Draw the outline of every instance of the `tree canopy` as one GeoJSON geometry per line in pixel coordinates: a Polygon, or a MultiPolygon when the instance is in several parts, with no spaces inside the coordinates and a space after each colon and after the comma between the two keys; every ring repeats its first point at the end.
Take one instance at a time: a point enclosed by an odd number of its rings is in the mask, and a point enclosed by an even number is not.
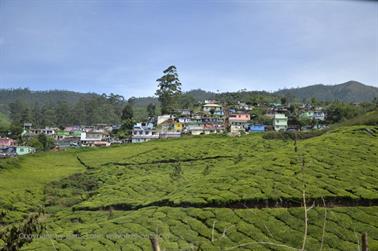
{"type": "Polygon", "coordinates": [[[167,68],[167,69],[163,71],[164,75],[160,78],[156,80],[158,83],[158,88],[155,94],[158,98],[161,104],[161,108],[162,114],[168,114],[173,113],[177,105],[177,99],[181,94],[181,83],[179,79],[176,67],[172,65],[167,68]]]}

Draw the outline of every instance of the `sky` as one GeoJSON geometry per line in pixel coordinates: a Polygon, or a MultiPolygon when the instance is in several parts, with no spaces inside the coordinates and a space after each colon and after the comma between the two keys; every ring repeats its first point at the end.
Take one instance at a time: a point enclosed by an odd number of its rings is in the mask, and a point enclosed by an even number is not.
{"type": "Polygon", "coordinates": [[[156,80],[169,65],[176,65],[183,91],[199,88],[212,91],[263,90],[271,91],[286,88],[318,84],[339,84],[353,79],[378,88],[378,1],[353,1],[349,0],[319,1],[297,1],[293,0],[265,1],[151,0],[147,1],[85,0],[70,1],[66,0],[0,0],[0,88],[29,88],[33,90],[63,89],[83,92],[116,93],[128,97],[153,96],[157,86],[156,80]]]}

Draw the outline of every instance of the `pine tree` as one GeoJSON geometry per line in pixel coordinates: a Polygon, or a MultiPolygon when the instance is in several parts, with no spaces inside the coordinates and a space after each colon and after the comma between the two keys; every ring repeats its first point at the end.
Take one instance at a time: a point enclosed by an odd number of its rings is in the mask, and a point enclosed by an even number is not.
{"type": "Polygon", "coordinates": [[[163,73],[165,74],[161,78],[157,79],[158,84],[158,88],[155,94],[158,98],[161,104],[161,110],[162,114],[169,114],[173,113],[176,107],[177,99],[181,94],[181,83],[178,77],[177,70],[175,66],[169,66],[163,73]]]}

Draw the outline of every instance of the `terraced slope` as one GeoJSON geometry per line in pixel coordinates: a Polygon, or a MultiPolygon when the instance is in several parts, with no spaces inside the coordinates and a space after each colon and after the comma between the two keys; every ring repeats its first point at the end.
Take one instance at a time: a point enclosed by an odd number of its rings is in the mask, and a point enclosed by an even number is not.
{"type": "MultiPolygon", "coordinates": [[[[302,244],[304,224],[303,219],[303,209],[298,208],[264,209],[247,209],[209,208],[200,209],[191,208],[149,207],[135,211],[113,211],[111,217],[107,211],[98,211],[94,212],[82,211],[73,213],[69,210],[60,212],[48,220],[47,232],[52,234],[36,240],[24,250],[52,250],[52,241],[57,250],[151,250],[149,235],[155,233],[160,235],[160,246],[166,250],[298,250],[302,244]]],[[[369,233],[369,246],[371,250],[376,250],[378,246],[378,207],[371,207],[359,208],[337,208],[327,209],[327,217],[324,235],[323,250],[358,250],[360,233],[365,231],[369,233]]],[[[324,214],[324,209],[316,208],[309,211],[309,229],[306,250],[319,250],[323,234],[324,214]]]]}
{"type": "MultiPolygon", "coordinates": [[[[309,207],[313,202],[316,207],[309,211],[309,229],[306,250],[318,250],[322,244],[324,250],[357,250],[361,232],[368,232],[370,249],[378,249],[378,128],[370,126],[356,126],[337,129],[317,137],[297,142],[298,152],[294,152],[294,141],[266,140],[259,135],[249,135],[238,138],[210,136],[158,141],[143,144],[75,152],[55,153],[26,158],[20,162],[21,177],[12,169],[0,172],[0,179],[7,180],[18,177],[20,189],[13,190],[10,182],[4,184],[3,189],[11,192],[0,194],[0,198],[8,199],[13,193],[24,206],[14,210],[26,212],[41,204],[45,205],[47,213],[45,224],[50,235],[35,239],[25,250],[82,250],[150,250],[148,236],[153,233],[160,235],[161,247],[166,250],[255,250],[288,250],[301,248],[304,227],[302,195],[304,184],[309,207]],[[28,173],[38,172],[38,166],[43,160],[47,163],[46,168],[53,170],[51,177],[44,170],[41,181],[28,173]],[[27,203],[28,198],[22,196],[27,189],[32,192],[32,203],[27,203]],[[28,185],[23,186],[21,181],[29,178],[28,185]],[[31,165],[34,159],[41,161],[31,165]],[[323,208],[323,198],[327,209],[323,208]]],[[[7,203],[0,204],[0,208],[12,213],[11,200],[7,203]]]]}
{"type": "Polygon", "coordinates": [[[240,138],[200,138],[152,143],[132,148],[122,148],[98,152],[97,151],[80,154],[80,158],[93,169],[92,175],[98,178],[102,184],[97,194],[74,208],[78,209],[93,210],[110,206],[121,209],[149,206],[150,205],[213,207],[232,206],[239,207],[242,202],[252,207],[267,203],[283,206],[297,206],[301,204],[304,180],[307,196],[318,201],[323,197],[330,203],[335,204],[356,205],[360,203],[377,204],[378,200],[377,186],[378,176],[377,168],[378,158],[378,146],[377,127],[353,127],[334,131],[322,136],[298,142],[299,153],[295,153],[292,141],[265,140],[258,136],[248,136],[240,138]],[[304,176],[301,170],[301,161],[303,157],[305,162],[304,176]]]}

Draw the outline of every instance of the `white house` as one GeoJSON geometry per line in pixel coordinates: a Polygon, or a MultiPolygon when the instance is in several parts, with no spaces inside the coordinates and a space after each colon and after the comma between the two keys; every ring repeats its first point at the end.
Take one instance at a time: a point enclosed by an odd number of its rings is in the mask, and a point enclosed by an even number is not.
{"type": "Polygon", "coordinates": [[[146,142],[154,139],[158,139],[159,137],[159,135],[155,129],[154,131],[153,124],[151,123],[146,124],[144,123],[138,123],[134,125],[132,133],[132,143],[137,143],[146,142]]]}
{"type": "Polygon", "coordinates": [[[273,126],[275,131],[286,131],[288,126],[288,119],[285,115],[285,114],[276,113],[273,118],[273,126]]]}
{"type": "Polygon", "coordinates": [[[206,113],[222,116],[224,115],[223,109],[222,105],[215,103],[205,103],[203,106],[203,111],[206,113]]]}
{"type": "Polygon", "coordinates": [[[315,111],[313,115],[313,117],[315,120],[324,121],[325,119],[325,113],[322,111],[315,111]]]}
{"type": "Polygon", "coordinates": [[[105,141],[108,139],[108,134],[102,131],[101,131],[91,130],[93,131],[85,132],[81,132],[80,141],[82,146],[108,146],[111,144],[105,141]]]}

